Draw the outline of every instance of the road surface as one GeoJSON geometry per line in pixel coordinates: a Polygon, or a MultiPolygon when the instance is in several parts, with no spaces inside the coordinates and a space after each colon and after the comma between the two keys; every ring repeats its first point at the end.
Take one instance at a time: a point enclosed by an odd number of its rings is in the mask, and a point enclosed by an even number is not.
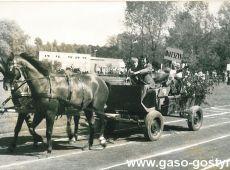
{"type": "MultiPolygon", "coordinates": [[[[165,117],[165,124],[164,131],[159,141],[150,142],[146,141],[142,132],[135,126],[131,125],[127,125],[113,134],[110,139],[107,148],[103,150],[98,144],[96,138],[93,150],[82,151],[82,147],[87,141],[87,128],[83,126],[81,127],[79,140],[73,144],[69,144],[65,132],[65,126],[54,128],[53,145],[53,151],[51,155],[47,156],[44,144],[40,144],[37,149],[33,148],[32,139],[26,130],[20,133],[19,144],[16,150],[13,154],[6,151],[7,147],[12,138],[12,133],[5,133],[0,135],[0,169],[35,170],[39,169],[46,170],[53,170],[64,169],[68,170],[85,169],[117,169],[121,170],[126,169],[170,169],[174,170],[183,169],[201,169],[203,170],[208,169],[212,170],[221,168],[226,169],[230,169],[230,130],[230,105],[222,105],[203,109],[204,113],[204,120],[201,130],[194,132],[188,130],[187,123],[185,119],[165,117]]],[[[37,131],[44,136],[45,133],[44,128],[37,131]]]]}

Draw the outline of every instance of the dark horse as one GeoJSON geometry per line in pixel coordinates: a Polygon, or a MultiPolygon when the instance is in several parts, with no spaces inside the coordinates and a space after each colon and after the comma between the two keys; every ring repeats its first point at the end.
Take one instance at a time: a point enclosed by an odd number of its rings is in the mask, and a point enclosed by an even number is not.
{"type": "MultiPolygon", "coordinates": [[[[18,117],[16,125],[14,131],[14,138],[12,142],[8,148],[9,151],[13,151],[15,149],[18,137],[18,135],[21,129],[22,125],[24,121],[25,120],[29,130],[30,133],[33,137],[35,146],[39,141],[43,141],[41,136],[36,133],[36,132],[32,130],[32,124],[30,111],[29,113],[28,110],[31,110],[31,107],[30,107],[32,100],[28,98],[29,95],[28,90],[28,86],[24,84],[22,84],[20,88],[16,90],[11,90],[12,100],[14,105],[17,106],[18,109],[16,109],[19,114],[18,117]],[[21,107],[19,106],[23,106],[23,108],[21,107]],[[25,111],[26,108],[27,111],[25,111]]],[[[3,75],[4,76],[3,83],[3,88],[6,90],[8,90],[8,84],[9,86],[8,78],[11,77],[10,71],[7,65],[6,66],[7,60],[8,59],[2,56],[1,55],[0,67],[0,71],[3,75]]],[[[17,79],[19,78],[17,75],[13,77],[17,79]]],[[[17,86],[15,83],[14,87],[17,88],[17,86]]]]}
{"type": "MultiPolygon", "coordinates": [[[[106,145],[106,141],[104,138],[104,130],[105,124],[104,107],[105,107],[109,92],[108,88],[105,82],[100,78],[96,76],[88,74],[78,74],[71,76],[62,75],[58,74],[52,74],[42,65],[43,64],[24,53],[14,58],[13,54],[7,64],[13,70],[12,68],[19,68],[25,78],[26,81],[30,88],[32,97],[36,107],[37,114],[44,113],[46,120],[46,133],[48,149],[48,153],[51,153],[52,149],[52,144],[51,139],[53,128],[54,120],[57,115],[64,112],[67,107],[72,107],[79,110],[84,110],[87,119],[89,124],[89,140],[87,145],[90,149],[93,144],[94,132],[94,120],[93,111],[100,117],[101,127],[99,140],[101,145],[104,146],[106,145]]],[[[12,70],[10,74],[15,74],[12,70]]]]}
{"type": "MultiPolygon", "coordinates": [[[[30,133],[33,137],[34,141],[34,146],[37,146],[38,141],[39,142],[43,142],[43,141],[42,137],[35,132],[33,128],[34,125],[35,127],[41,122],[44,117],[44,115],[40,114],[35,114],[34,118],[32,123],[32,113],[36,112],[34,107],[33,105],[33,101],[31,97],[31,93],[29,87],[25,81],[26,80],[18,81],[18,80],[22,77],[20,71],[17,69],[14,70],[14,76],[11,76],[10,71],[8,67],[6,67],[6,58],[2,57],[1,56],[0,68],[0,72],[2,73],[4,77],[3,82],[3,88],[7,91],[11,85],[11,98],[15,107],[16,111],[19,113],[16,125],[14,131],[14,137],[12,142],[8,148],[9,151],[14,151],[17,141],[19,132],[20,132],[24,119],[28,127],[30,133]]],[[[66,129],[69,139],[70,142],[74,142],[78,137],[77,133],[80,116],[79,114],[78,114],[74,116],[74,120],[75,124],[74,133],[72,133],[71,125],[72,115],[67,114],[67,127],[66,129]]]]}

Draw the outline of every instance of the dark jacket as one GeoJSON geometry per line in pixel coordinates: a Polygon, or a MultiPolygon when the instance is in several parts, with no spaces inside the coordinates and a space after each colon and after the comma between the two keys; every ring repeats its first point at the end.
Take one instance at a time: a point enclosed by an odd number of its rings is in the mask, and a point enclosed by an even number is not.
{"type": "Polygon", "coordinates": [[[156,87],[155,86],[155,82],[152,77],[152,73],[153,69],[151,64],[149,62],[148,65],[147,63],[145,67],[144,65],[144,68],[138,70],[139,74],[139,78],[140,84],[143,84],[148,85],[152,88],[156,87]]]}

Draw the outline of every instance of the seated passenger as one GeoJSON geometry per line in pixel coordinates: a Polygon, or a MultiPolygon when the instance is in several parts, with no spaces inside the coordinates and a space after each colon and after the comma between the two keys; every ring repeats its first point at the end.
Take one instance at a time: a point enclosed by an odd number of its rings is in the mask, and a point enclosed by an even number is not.
{"type": "MultiPolygon", "coordinates": [[[[133,57],[131,59],[131,64],[130,62],[131,66],[130,68],[127,72],[127,77],[130,78],[131,84],[135,85],[139,84],[139,79],[137,75],[133,73],[136,73],[134,72],[138,71],[138,59],[133,57]]],[[[125,80],[128,81],[128,80],[129,79],[125,80]]]]}
{"type": "Polygon", "coordinates": [[[167,72],[167,71],[169,72],[169,76],[168,81],[166,84],[171,87],[171,94],[179,94],[180,92],[181,87],[182,83],[182,81],[181,83],[183,76],[182,78],[182,74],[183,68],[180,68],[180,64],[175,62],[174,60],[171,65],[171,69],[168,68],[164,70],[167,72]]]}

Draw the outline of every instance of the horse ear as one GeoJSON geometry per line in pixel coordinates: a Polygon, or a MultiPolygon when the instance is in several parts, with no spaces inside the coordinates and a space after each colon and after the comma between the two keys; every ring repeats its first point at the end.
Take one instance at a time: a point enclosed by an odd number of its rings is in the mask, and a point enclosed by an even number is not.
{"type": "Polygon", "coordinates": [[[9,57],[9,60],[12,60],[10,61],[14,60],[14,56],[15,57],[13,52],[12,51],[9,57]]]}

